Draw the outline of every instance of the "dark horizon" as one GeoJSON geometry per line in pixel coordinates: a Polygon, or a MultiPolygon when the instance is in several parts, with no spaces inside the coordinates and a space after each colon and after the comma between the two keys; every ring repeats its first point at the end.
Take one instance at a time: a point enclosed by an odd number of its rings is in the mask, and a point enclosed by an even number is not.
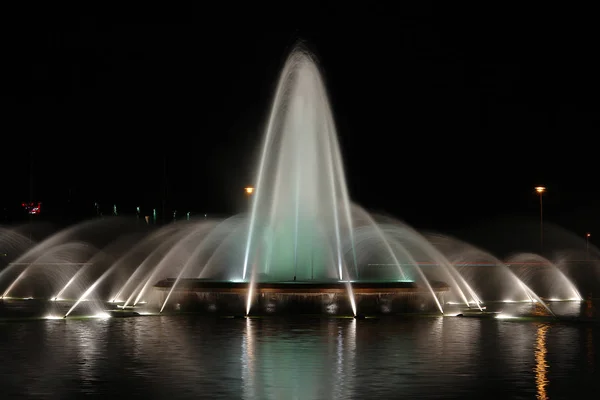
{"type": "Polygon", "coordinates": [[[300,37],[316,55],[327,85],[343,155],[351,199],[367,209],[390,214],[418,228],[444,232],[459,230],[508,216],[533,221],[539,220],[539,199],[533,188],[539,184],[549,188],[544,197],[544,218],[580,235],[600,229],[600,216],[593,179],[596,169],[592,133],[598,127],[597,82],[593,24],[579,9],[478,9],[479,17],[455,6],[419,5],[397,11],[368,8],[361,10],[362,25],[324,23],[341,19],[335,7],[325,7],[322,21],[313,20],[284,29],[267,31],[238,27],[219,32],[202,23],[206,18],[199,6],[188,10],[124,10],[118,15],[101,14],[93,10],[51,10],[16,20],[4,28],[13,38],[5,56],[4,75],[10,79],[1,95],[5,125],[1,166],[3,172],[1,207],[10,209],[30,200],[30,157],[33,153],[33,198],[44,203],[44,212],[61,214],[70,197],[79,217],[94,216],[93,202],[98,201],[109,210],[116,203],[120,213],[134,215],[136,206],[162,209],[163,159],[167,159],[167,208],[185,212],[225,215],[243,211],[247,202],[242,188],[253,183],[254,168],[272,95],[287,52],[300,37]]]}

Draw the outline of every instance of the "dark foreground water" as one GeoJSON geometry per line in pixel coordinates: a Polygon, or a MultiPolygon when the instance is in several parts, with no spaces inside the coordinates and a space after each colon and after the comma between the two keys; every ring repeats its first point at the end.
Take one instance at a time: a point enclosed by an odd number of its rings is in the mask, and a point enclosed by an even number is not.
{"type": "Polygon", "coordinates": [[[195,398],[218,399],[328,399],[477,398],[572,399],[586,392],[595,397],[600,387],[600,329],[599,325],[448,317],[386,318],[375,320],[290,318],[286,319],[220,319],[183,316],[150,316],[124,319],[53,320],[0,322],[0,398],[74,399],[89,395],[105,398],[182,399],[195,398]]]}

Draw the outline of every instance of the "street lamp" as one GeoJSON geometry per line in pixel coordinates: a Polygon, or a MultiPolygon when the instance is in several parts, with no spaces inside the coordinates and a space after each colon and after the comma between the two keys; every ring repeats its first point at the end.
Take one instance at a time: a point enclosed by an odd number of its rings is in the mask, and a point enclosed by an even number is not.
{"type": "Polygon", "coordinates": [[[244,190],[248,198],[248,207],[251,213],[251,200],[252,196],[255,191],[255,188],[252,186],[248,186],[244,188],[244,190]]]}
{"type": "Polygon", "coordinates": [[[539,196],[540,200],[540,248],[542,252],[543,250],[543,199],[543,195],[546,191],[546,187],[542,186],[536,186],[535,189],[539,196]]]}
{"type": "Polygon", "coordinates": [[[586,256],[588,260],[589,258],[589,239],[591,235],[589,232],[587,233],[586,234],[586,256]]]}

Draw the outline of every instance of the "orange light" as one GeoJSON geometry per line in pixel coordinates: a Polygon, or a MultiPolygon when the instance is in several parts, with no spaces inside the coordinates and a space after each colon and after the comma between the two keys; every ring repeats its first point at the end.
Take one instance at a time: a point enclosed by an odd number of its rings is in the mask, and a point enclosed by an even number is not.
{"type": "Polygon", "coordinates": [[[592,235],[590,233],[586,233],[586,237],[590,238],[589,237],[592,235]]]}
{"type": "Polygon", "coordinates": [[[535,187],[536,192],[540,193],[540,194],[545,192],[546,190],[546,188],[542,186],[537,186],[539,187],[535,187]]]}
{"type": "Polygon", "coordinates": [[[254,187],[246,187],[245,190],[246,194],[251,195],[254,191],[254,187]]]}

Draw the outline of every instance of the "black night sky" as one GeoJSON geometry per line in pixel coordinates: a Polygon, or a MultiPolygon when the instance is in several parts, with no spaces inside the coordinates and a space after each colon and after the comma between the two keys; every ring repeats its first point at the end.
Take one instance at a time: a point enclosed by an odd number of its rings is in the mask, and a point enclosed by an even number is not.
{"type": "MultiPolygon", "coordinates": [[[[121,213],[134,212],[135,206],[160,208],[163,186],[163,159],[167,157],[167,207],[194,213],[231,214],[245,207],[243,187],[251,184],[262,132],[273,90],[287,53],[298,38],[303,39],[319,58],[333,104],[352,199],[370,210],[388,213],[419,228],[452,231],[506,216],[539,219],[539,203],[533,187],[540,184],[549,187],[544,199],[545,217],[577,233],[600,230],[600,216],[596,183],[599,79],[597,55],[598,27],[591,9],[501,7],[476,9],[449,4],[382,7],[365,3],[351,10],[343,1],[296,12],[288,10],[208,10],[204,6],[137,9],[26,9],[3,13],[1,178],[0,200],[7,211],[30,198],[30,165],[33,158],[33,199],[42,201],[49,216],[71,213],[92,218],[94,200],[109,208],[118,203],[121,213]]],[[[1,217],[10,222],[9,210],[1,217]]]]}

